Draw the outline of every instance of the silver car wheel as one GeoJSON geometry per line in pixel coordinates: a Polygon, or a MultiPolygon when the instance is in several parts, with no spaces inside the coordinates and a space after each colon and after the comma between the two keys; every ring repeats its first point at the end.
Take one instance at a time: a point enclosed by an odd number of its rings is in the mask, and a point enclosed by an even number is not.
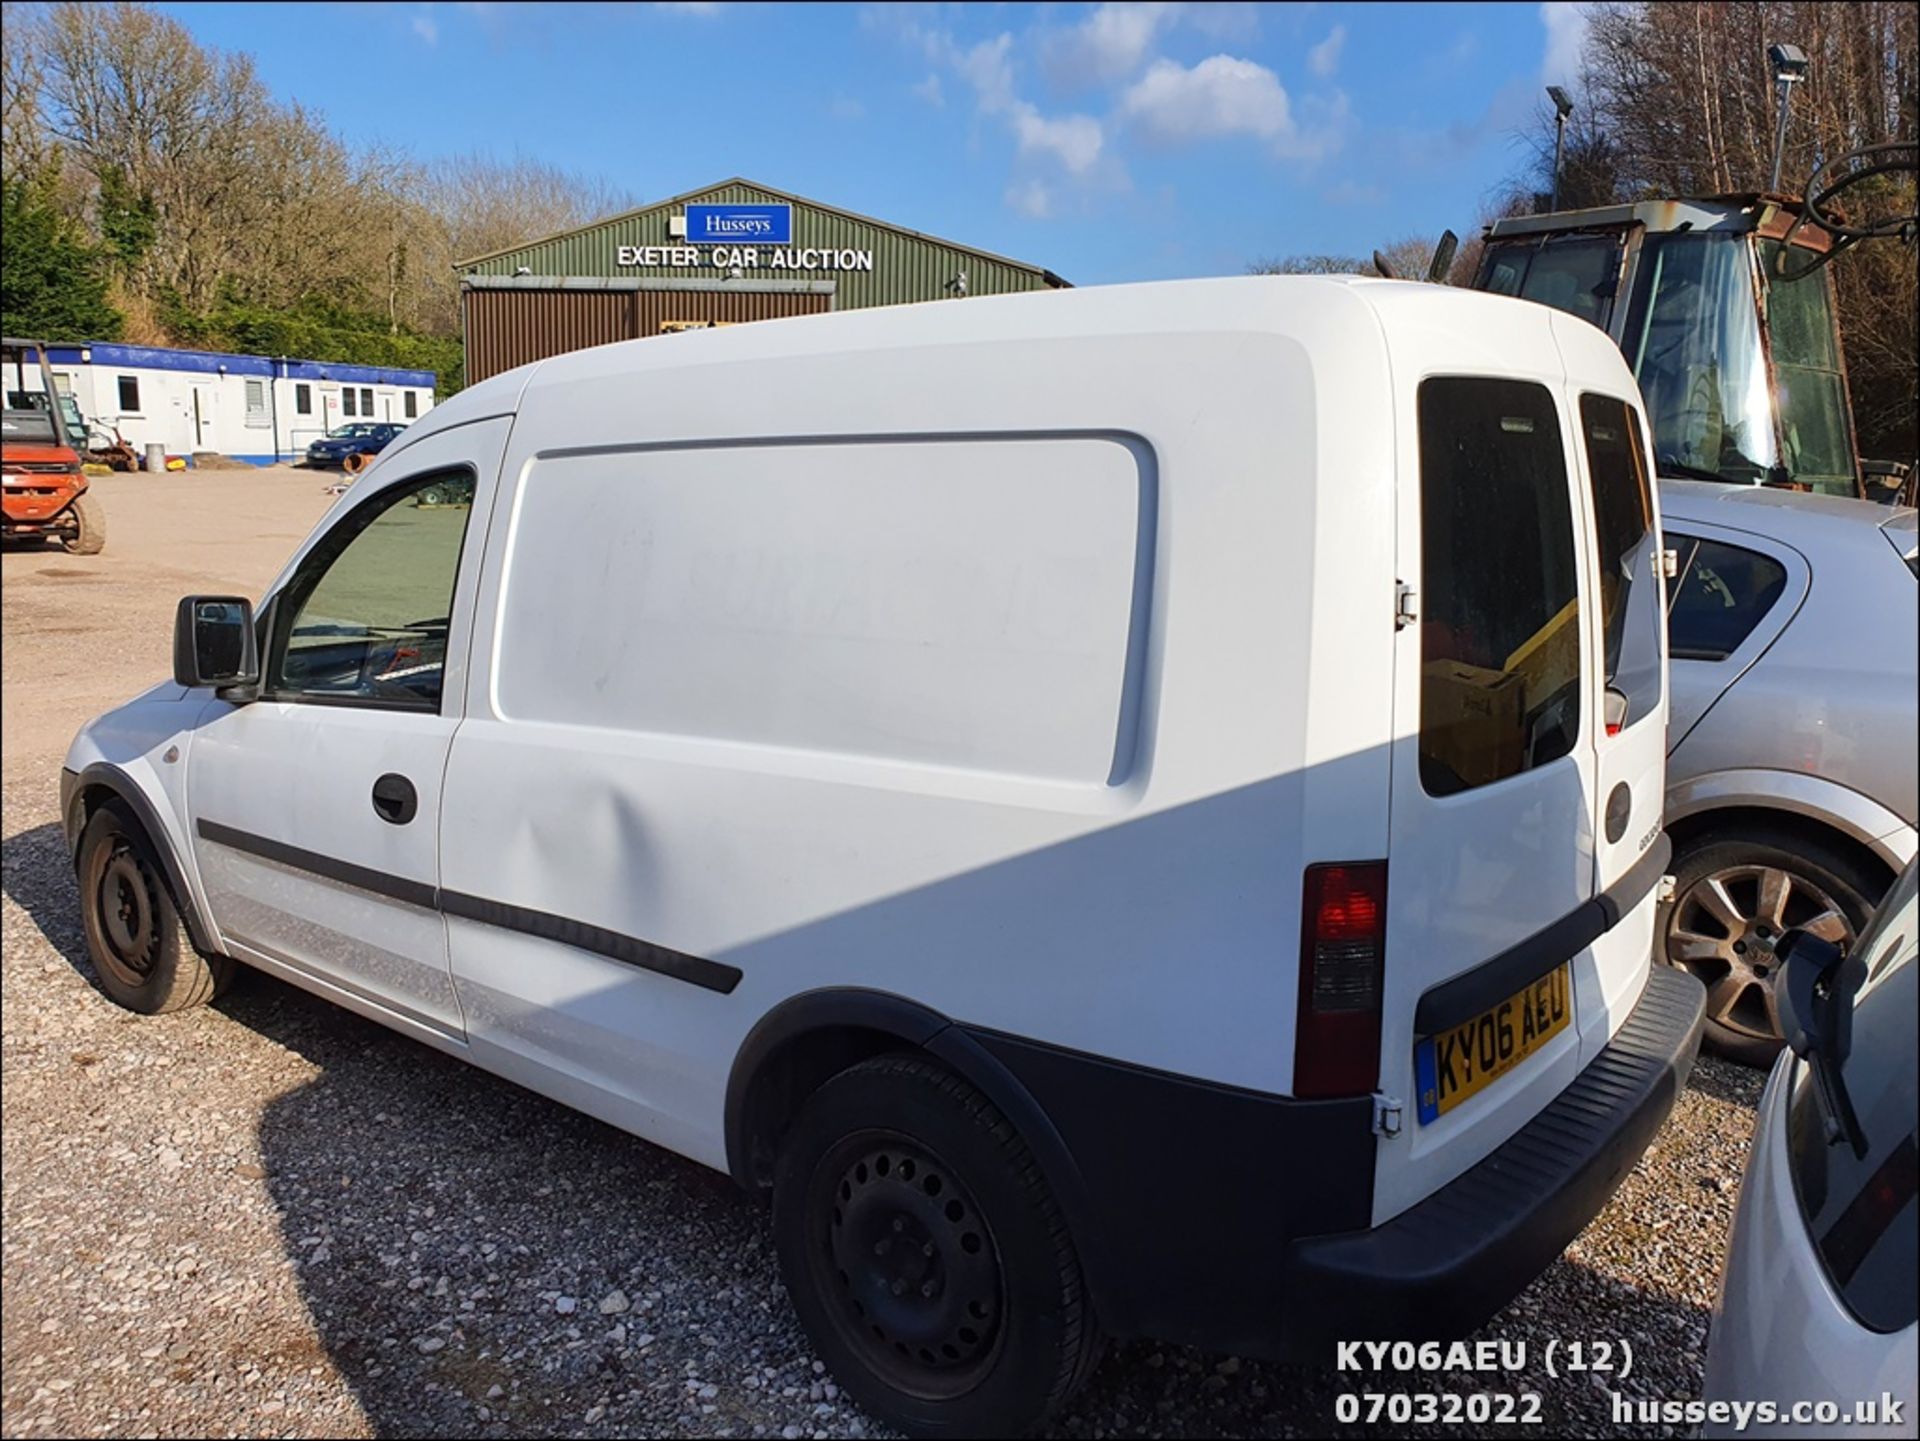
{"type": "Polygon", "coordinates": [[[1777,991],[1780,968],[1774,955],[1779,936],[1788,929],[1799,928],[1845,948],[1855,940],[1853,926],[1830,894],[1805,877],[1774,865],[1737,865],[1714,871],[1679,894],[1668,917],[1667,952],[1670,960],[1694,973],[1707,986],[1706,1016],[1734,1032],[1757,1039],[1778,1040],[1784,1036],[1777,991]]]}

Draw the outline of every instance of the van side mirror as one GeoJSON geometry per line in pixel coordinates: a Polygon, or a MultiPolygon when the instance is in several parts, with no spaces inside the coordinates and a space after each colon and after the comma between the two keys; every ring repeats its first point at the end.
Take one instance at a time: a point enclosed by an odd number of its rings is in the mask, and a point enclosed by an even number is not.
{"type": "Polygon", "coordinates": [[[187,687],[226,687],[258,684],[260,669],[251,601],[237,597],[189,596],[179,601],[174,629],[173,668],[175,683],[187,687]]]}

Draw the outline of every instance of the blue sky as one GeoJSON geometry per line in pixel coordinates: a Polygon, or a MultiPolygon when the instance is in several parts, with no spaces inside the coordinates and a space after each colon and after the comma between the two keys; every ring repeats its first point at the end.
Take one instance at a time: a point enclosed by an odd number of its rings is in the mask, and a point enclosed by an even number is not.
{"type": "Polygon", "coordinates": [[[1515,136],[1549,81],[1566,80],[1581,28],[1572,4],[1302,4],[890,5],[414,3],[390,4],[167,4],[205,43],[251,52],[272,91],[319,110],[350,143],[399,145],[422,158],[472,151],[526,155],[609,180],[646,202],[735,174],[1053,269],[1080,284],[1236,272],[1256,257],[1318,251],[1361,255],[1407,233],[1468,232],[1486,195],[1522,158],[1515,136]]]}

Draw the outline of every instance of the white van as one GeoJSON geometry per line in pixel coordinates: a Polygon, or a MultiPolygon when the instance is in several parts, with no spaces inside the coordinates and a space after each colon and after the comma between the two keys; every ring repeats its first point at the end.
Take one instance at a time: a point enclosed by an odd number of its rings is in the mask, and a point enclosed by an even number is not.
{"type": "Polygon", "coordinates": [[[1643,416],[1629,371],[1603,333],[1546,307],[1464,291],[1372,280],[1243,278],[934,303],[712,330],[561,355],[472,387],[411,426],[326,517],[261,602],[190,596],[179,608],[174,679],[85,727],[70,750],[63,805],[101,988],[148,1013],[207,1000],[244,961],[765,1191],[789,1288],[819,1355],[870,1412],[917,1434],[986,1435],[1033,1424],[1089,1371],[1101,1335],[1154,1336],[1247,1354],[1319,1355],[1328,1341],[1456,1333],[1490,1317],[1592,1218],[1667,1114],[1697,1049],[1700,983],[1649,961],[1660,876],[1666,694],[1660,550],[1643,416]]]}

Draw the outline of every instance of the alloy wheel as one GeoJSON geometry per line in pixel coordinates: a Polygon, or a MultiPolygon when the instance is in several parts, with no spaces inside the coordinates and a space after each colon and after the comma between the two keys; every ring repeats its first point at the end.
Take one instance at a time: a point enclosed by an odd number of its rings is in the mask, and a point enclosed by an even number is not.
{"type": "Polygon", "coordinates": [[[1774,951],[1782,932],[1796,927],[1844,948],[1854,941],[1853,926],[1828,891],[1804,876],[1772,864],[1725,867],[1700,879],[1677,897],[1666,924],[1668,959],[1695,974],[1707,987],[1706,1016],[1729,1030],[1757,1040],[1778,1040],[1784,1036],[1778,989],[1781,970],[1774,951]]]}

